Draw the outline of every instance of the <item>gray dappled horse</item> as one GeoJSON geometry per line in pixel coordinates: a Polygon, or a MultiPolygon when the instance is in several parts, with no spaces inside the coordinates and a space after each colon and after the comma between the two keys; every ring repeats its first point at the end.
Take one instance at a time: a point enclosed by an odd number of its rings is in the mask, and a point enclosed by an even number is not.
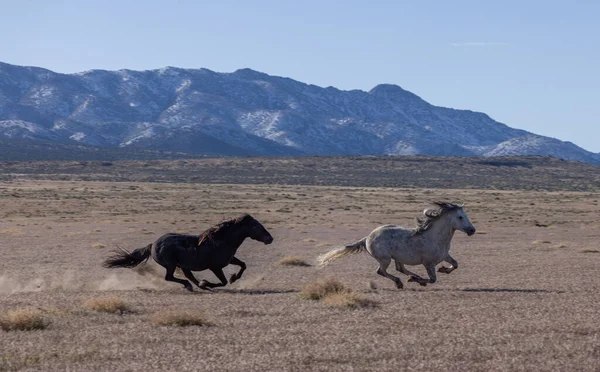
{"type": "Polygon", "coordinates": [[[444,261],[450,263],[450,267],[440,267],[438,271],[448,274],[457,268],[458,264],[456,260],[450,256],[451,240],[456,230],[460,230],[471,236],[475,233],[475,229],[461,205],[443,202],[433,202],[438,208],[425,210],[423,218],[417,218],[418,226],[412,229],[393,225],[384,225],[375,229],[366,237],[354,243],[335,249],[318,257],[319,264],[323,266],[338,258],[365,250],[379,262],[378,274],[394,281],[398,289],[404,286],[399,278],[388,273],[387,269],[393,259],[397,271],[410,276],[409,282],[416,282],[423,286],[436,281],[436,265],[444,261]],[[424,265],[430,279],[425,279],[406,269],[404,265],[420,265],[424,265]]]}
{"type": "Polygon", "coordinates": [[[121,249],[104,261],[104,267],[110,268],[123,267],[132,268],[147,260],[151,256],[157,263],[166,268],[165,280],[180,283],[189,291],[193,290],[189,281],[174,277],[175,270],[178,266],[187,278],[200,288],[207,290],[211,288],[225,286],[227,281],[222,269],[229,264],[240,266],[239,272],[234,274],[230,277],[231,284],[240,278],[246,267],[245,263],[235,257],[236,251],[247,237],[268,244],[273,243],[273,238],[261,223],[248,214],[244,215],[224,221],[199,235],[193,235],[169,233],[162,236],[153,243],[130,252],[121,249]],[[194,276],[192,271],[202,271],[207,269],[211,270],[221,283],[213,283],[203,280],[199,282],[194,276]]]}

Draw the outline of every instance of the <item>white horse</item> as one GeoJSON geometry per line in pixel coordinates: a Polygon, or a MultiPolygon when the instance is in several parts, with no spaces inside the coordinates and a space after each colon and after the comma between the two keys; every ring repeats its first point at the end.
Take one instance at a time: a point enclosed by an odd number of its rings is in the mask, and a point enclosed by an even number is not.
{"type": "Polygon", "coordinates": [[[462,231],[471,237],[476,230],[463,209],[463,205],[459,205],[443,202],[433,202],[438,208],[425,210],[423,218],[417,218],[418,226],[412,229],[393,225],[384,225],[375,229],[366,237],[356,242],[343,247],[334,249],[318,257],[319,264],[323,266],[338,258],[365,250],[379,262],[378,274],[394,281],[398,289],[404,288],[402,282],[399,278],[388,273],[387,269],[393,259],[395,262],[396,270],[410,277],[408,282],[416,282],[423,286],[428,283],[436,283],[436,265],[444,261],[450,264],[450,267],[440,267],[438,271],[449,274],[458,267],[457,261],[450,256],[451,240],[456,230],[462,231]],[[430,279],[426,279],[406,269],[404,265],[420,265],[424,265],[430,279]]]}

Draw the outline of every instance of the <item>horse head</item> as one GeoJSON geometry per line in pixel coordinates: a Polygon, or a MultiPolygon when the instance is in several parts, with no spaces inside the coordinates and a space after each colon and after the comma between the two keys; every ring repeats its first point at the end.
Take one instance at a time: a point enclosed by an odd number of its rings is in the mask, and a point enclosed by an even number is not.
{"type": "Polygon", "coordinates": [[[243,224],[247,227],[248,231],[248,235],[251,239],[262,242],[265,244],[271,244],[274,240],[270,233],[266,229],[261,223],[248,214],[243,217],[243,224]]]}
{"type": "Polygon", "coordinates": [[[476,230],[463,208],[464,205],[461,205],[448,212],[448,214],[451,218],[452,229],[459,230],[465,233],[469,236],[475,235],[476,230]]]}

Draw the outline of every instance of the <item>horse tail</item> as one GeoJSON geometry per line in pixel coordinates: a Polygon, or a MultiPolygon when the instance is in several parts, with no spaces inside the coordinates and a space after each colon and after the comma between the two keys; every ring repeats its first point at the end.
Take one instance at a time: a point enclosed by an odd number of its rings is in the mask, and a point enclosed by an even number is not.
{"type": "Polygon", "coordinates": [[[332,261],[350,254],[355,254],[360,252],[366,249],[366,243],[367,237],[366,237],[358,241],[344,246],[345,247],[335,248],[328,252],[317,257],[317,261],[319,262],[319,266],[324,266],[328,264],[332,261]]]}
{"type": "Polygon", "coordinates": [[[119,267],[132,268],[149,259],[151,253],[152,243],[147,246],[142,248],[136,249],[134,251],[130,252],[119,247],[118,246],[118,250],[113,253],[113,255],[108,258],[104,261],[103,266],[107,268],[115,268],[119,267]]]}

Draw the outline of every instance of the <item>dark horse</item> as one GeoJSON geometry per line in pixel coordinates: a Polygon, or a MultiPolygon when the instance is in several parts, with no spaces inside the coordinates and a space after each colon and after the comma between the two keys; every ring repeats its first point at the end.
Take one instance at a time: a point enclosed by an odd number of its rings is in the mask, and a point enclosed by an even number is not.
{"type": "Polygon", "coordinates": [[[189,291],[193,290],[189,281],[177,278],[173,275],[178,266],[187,278],[201,289],[210,290],[210,288],[225,286],[227,281],[222,269],[229,264],[240,266],[240,270],[229,278],[231,283],[241,278],[242,274],[246,268],[245,263],[235,257],[236,251],[247,237],[268,244],[273,243],[273,238],[267,230],[256,220],[251,216],[246,214],[241,216],[224,221],[199,235],[190,235],[170,233],[163,235],[154,242],[143,248],[136,249],[131,253],[122,249],[106,260],[103,266],[108,268],[123,267],[132,268],[148,260],[151,255],[155,261],[166,269],[165,280],[180,283],[189,291]],[[212,283],[205,280],[199,282],[194,276],[192,271],[202,271],[208,269],[214,273],[221,283],[212,283]]]}

